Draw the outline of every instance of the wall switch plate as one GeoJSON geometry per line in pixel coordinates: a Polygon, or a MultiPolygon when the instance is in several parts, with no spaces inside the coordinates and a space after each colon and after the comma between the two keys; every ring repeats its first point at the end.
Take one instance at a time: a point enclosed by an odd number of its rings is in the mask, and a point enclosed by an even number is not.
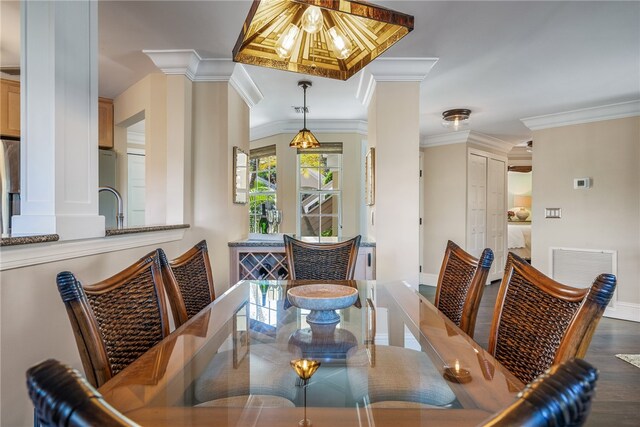
{"type": "Polygon", "coordinates": [[[592,184],[591,178],[587,177],[583,177],[585,178],[575,178],[574,181],[574,189],[586,189],[591,188],[592,184]]]}
{"type": "Polygon", "coordinates": [[[545,208],[545,218],[550,218],[557,219],[561,218],[561,208],[545,208]]]}

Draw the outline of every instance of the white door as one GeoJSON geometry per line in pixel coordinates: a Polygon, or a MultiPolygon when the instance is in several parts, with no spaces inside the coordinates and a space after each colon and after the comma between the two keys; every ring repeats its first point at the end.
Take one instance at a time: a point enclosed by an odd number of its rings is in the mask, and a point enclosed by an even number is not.
{"type": "Polygon", "coordinates": [[[127,225],[130,226],[141,226],[145,225],[145,155],[128,153],[128,181],[127,225]]]}
{"type": "Polygon", "coordinates": [[[505,194],[506,188],[506,163],[500,160],[488,158],[487,181],[487,247],[491,248],[494,253],[494,261],[488,277],[489,281],[497,280],[502,277],[506,259],[506,220],[505,222],[506,208],[505,194]]]}
{"type": "Polygon", "coordinates": [[[466,251],[478,258],[486,246],[486,222],[487,208],[486,197],[487,191],[486,187],[487,177],[487,158],[470,153],[468,164],[468,180],[467,187],[468,191],[467,210],[467,238],[466,251]]]}

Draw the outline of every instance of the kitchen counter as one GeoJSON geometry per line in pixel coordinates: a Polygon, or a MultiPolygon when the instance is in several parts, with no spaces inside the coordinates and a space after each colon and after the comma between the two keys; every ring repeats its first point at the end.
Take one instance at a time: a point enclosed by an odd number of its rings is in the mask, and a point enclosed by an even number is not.
{"type": "Polygon", "coordinates": [[[59,235],[55,234],[46,234],[42,235],[21,236],[11,237],[2,237],[0,240],[0,246],[10,246],[30,244],[52,242],[59,240],[59,235]]]}
{"type": "Polygon", "coordinates": [[[139,233],[179,229],[188,228],[191,226],[188,224],[176,224],[174,225],[159,225],[151,226],[129,227],[125,227],[121,229],[107,229],[105,233],[105,237],[121,235],[139,233]]]}

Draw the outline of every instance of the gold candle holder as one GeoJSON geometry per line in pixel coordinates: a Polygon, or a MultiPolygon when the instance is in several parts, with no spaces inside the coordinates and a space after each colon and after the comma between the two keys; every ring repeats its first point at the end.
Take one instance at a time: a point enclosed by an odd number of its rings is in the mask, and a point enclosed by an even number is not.
{"type": "Polygon", "coordinates": [[[470,382],[472,378],[470,371],[466,369],[460,367],[460,364],[458,360],[456,360],[453,366],[445,366],[443,377],[448,381],[462,384],[470,382]]]}
{"type": "Polygon", "coordinates": [[[295,359],[290,362],[292,367],[303,383],[304,409],[304,418],[298,422],[299,426],[303,427],[307,427],[311,426],[311,421],[307,417],[306,411],[307,407],[307,385],[309,380],[321,365],[319,361],[307,359],[295,359]]]}

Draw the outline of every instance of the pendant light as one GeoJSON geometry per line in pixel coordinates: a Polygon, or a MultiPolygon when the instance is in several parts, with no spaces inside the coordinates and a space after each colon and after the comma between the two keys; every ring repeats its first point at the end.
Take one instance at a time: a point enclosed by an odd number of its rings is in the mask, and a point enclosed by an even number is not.
{"type": "Polygon", "coordinates": [[[306,115],[307,111],[306,100],[306,92],[307,88],[312,86],[312,83],[309,81],[299,81],[298,86],[303,88],[304,97],[303,112],[303,127],[290,143],[290,147],[306,149],[307,148],[316,148],[321,145],[311,131],[306,128],[306,115]]]}

